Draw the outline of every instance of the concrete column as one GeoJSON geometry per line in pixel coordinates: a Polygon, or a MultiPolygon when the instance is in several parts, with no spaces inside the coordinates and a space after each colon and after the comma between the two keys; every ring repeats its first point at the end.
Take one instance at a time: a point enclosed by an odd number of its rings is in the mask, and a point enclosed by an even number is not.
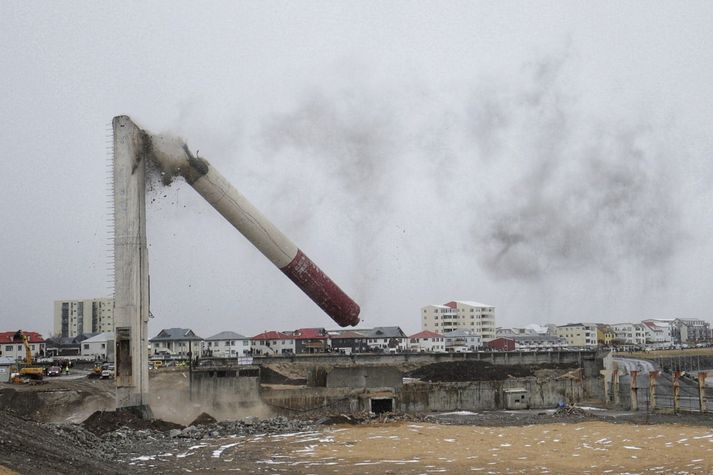
{"type": "Polygon", "coordinates": [[[675,371],[673,374],[673,384],[672,382],[673,390],[673,401],[674,413],[680,413],[680,383],[681,371],[675,371]]]}
{"type": "Polygon", "coordinates": [[[630,386],[631,408],[632,411],[638,411],[638,390],[637,381],[638,371],[633,370],[630,372],[631,378],[630,386]]]}
{"type": "Polygon", "coordinates": [[[613,384],[614,402],[616,406],[619,406],[621,402],[620,399],[620,377],[618,368],[613,369],[613,384]]]}
{"type": "Polygon", "coordinates": [[[657,381],[658,371],[651,371],[649,374],[649,402],[651,411],[656,409],[656,387],[657,381]]]}
{"type": "Polygon", "coordinates": [[[610,405],[610,392],[609,390],[611,382],[612,374],[611,370],[606,369],[600,370],[600,374],[603,378],[604,390],[604,398],[605,404],[608,408],[610,405]]]}
{"type": "Polygon", "coordinates": [[[705,381],[707,376],[707,372],[698,372],[699,396],[699,403],[700,413],[704,413],[706,409],[705,390],[705,381]]]}
{"type": "Polygon", "coordinates": [[[144,417],[151,417],[148,401],[148,334],[147,326],[149,315],[148,254],[146,241],[145,194],[145,165],[143,133],[126,115],[113,118],[114,144],[114,160],[113,169],[115,222],[114,231],[114,257],[115,275],[114,298],[115,340],[115,373],[117,408],[134,410],[144,417]]]}

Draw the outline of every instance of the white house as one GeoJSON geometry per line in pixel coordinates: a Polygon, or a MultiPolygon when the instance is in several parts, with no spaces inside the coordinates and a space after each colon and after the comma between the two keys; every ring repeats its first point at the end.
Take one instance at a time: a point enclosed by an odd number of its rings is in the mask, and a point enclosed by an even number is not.
{"type": "MultiPolygon", "coordinates": [[[[26,350],[22,341],[18,336],[16,331],[10,331],[8,332],[0,332],[0,356],[8,357],[14,360],[24,360],[26,357],[26,350]]],[[[24,331],[24,334],[27,338],[30,351],[34,359],[45,354],[45,341],[40,334],[36,332],[24,331]]]]}
{"type": "Polygon", "coordinates": [[[203,354],[207,356],[230,358],[240,357],[249,355],[252,347],[250,338],[231,331],[224,331],[203,340],[203,354]]]}
{"type": "Polygon", "coordinates": [[[459,329],[448,333],[444,335],[445,341],[445,348],[447,352],[453,352],[457,353],[477,351],[482,345],[482,337],[474,331],[470,330],[459,329]]]}
{"type": "Polygon", "coordinates": [[[194,357],[201,352],[201,342],[203,339],[195,334],[192,330],[181,328],[170,328],[161,330],[158,335],[149,340],[153,355],[166,355],[183,357],[187,357],[190,351],[194,357]]]}
{"type": "Polygon", "coordinates": [[[646,346],[646,326],[642,324],[630,323],[620,323],[609,325],[615,334],[614,344],[620,344],[642,346],[646,346]]]}
{"type": "Polygon", "coordinates": [[[445,352],[445,347],[444,336],[434,332],[427,331],[423,331],[409,336],[409,350],[421,352],[445,352]]]}
{"type": "Polygon", "coordinates": [[[389,327],[375,327],[371,329],[357,330],[360,333],[364,334],[367,338],[367,345],[371,351],[384,352],[389,352],[400,351],[408,347],[408,336],[397,326],[391,326],[389,327]]]}
{"type": "Polygon", "coordinates": [[[668,348],[673,346],[672,329],[671,321],[665,321],[654,319],[648,319],[641,322],[645,329],[647,346],[653,348],[668,348]]]}
{"type": "Polygon", "coordinates": [[[266,331],[251,338],[251,346],[254,354],[259,355],[268,355],[295,354],[295,339],[290,335],[276,331],[266,331]]]}
{"type": "Polygon", "coordinates": [[[115,337],[114,332],[105,332],[96,335],[85,340],[81,344],[81,355],[84,357],[90,357],[100,361],[114,361],[114,343],[115,337]]]}

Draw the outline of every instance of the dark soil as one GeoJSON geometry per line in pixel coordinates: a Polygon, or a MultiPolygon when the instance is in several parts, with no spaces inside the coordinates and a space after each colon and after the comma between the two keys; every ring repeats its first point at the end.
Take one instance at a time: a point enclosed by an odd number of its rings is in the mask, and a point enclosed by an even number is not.
{"type": "Polygon", "coordinates": [[[535,371],[546,369],[560,370],[564,371],[579,367],[576,363],[572,364],[566,364],[550,363],[534,365],[494,365],[485,361],[451,361],[431,364],[406,373],[406,376],[420,379],[424,381],[437,382],[495,381],[499,381],[514,377],[518,378],[535,376],[535,371]]]}
{"type": "Polygon", "coordinates": [[[215,418],[208,414],[204,412],[203,412],[198,416],[188,426],[205,425],[212,424],[218,422],[215,418]]]}
{"type": "Polygon", "coordinates": [[[185,426],[157,419],[148,420],[140,418],[135,414],[131,412],[101,411],[96,411],[82,423],[85,428],[96,435],[101,435],[125,427],[135,430],[144,430],[149,429],[164,432],[173,429],[183,429],[185,426]]]}
{"type": "Polygon", "coordinates": [[[84,444],[74,438],[52,432],[47,425],[16,416],[10,410],[0,410],[0,467],[6,467],[22,473],[60,474],[75,473],[85,474],[90,473],[126,473],[123,469],[107,461],[88,450],[84,444]]]}

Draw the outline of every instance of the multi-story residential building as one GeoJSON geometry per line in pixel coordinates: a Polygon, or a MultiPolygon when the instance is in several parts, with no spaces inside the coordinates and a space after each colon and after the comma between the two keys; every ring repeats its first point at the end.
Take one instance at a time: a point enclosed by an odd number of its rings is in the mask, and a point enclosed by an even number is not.
{"type": "MultiPolygon", "coordinates": [[[[24,360],[26,357],[26,350],[22,341],[14,339],[18,331],[10,331],[8,332],[0,332],[0,356],[8,357],[14,360],[24,360]]],[[[23,334],[28,338],[28,342],[33,359],[34,358],[45,355],[45,340],[40,334],[35,332],[23,331],[23,334]]]]}
{"type": "Polygon", "coordinates": [[[97,298],[93,299],[73,300],[59,300],[54,302],[54,336],[73,337],[84,334],[93,334],[114,331],[114,321],[113,312],[114,302],[113,298],[97,298]]]}
{"type": "Polygon", "coordinates": [[[100,361],[114,361],[114,346],[115,336],[114,332],[105,332],[86,339],[81,342],[81,355],[84,357],[90,357],[100,361]]]}
{"type": "Polygon", "coordinates": [[[409,336],[409,350],[419,352],[445,352],[445,345],[444,336],[430,331],[423,331],[409,336]]]}
{"type": "Polygon", "coordinates": [[[447,352],[461,353],[478,351],[478,349],[482,347],[482,338],[472,330],[455,330],[444,335],[445,347],[447,352]]]}
{"type": "Polygon", "coordinates": [[[644,324],[630,323],[618,323],[610,325],[610,328],[615,332],[615,337],[612,343],[615,345],[629,345],[640,346],[642,347],[646,345],[646,328],[644,324]]]}
{"type": "Polygon", "coordinates": [[[671,332],[672,328],[672,320],[664,321],[656,319],[648,319],[641,322],[645,329],[646,335],[646,343],[647,347],[656,348],[667,348],[673,346],[673,341],[671,332]]]}
{"type": "Polygon", "coordinates": [[[557,336],[564,338],[570,347],[591,348],[598,346],[597,327],[595,323],[573,323],[569,324],[557,326],[557,336]]]}
{"type": "Polygon", "coordinates": [[[247,356],[251,354],[251,338],[231,331],[224,331],[203,340],[202,351],[203,355],[207,356],[223,358],[233,358],[247,356]]]}
{"type": "Polygon", "coordinates": [[[672,323],[672,337],[676,343],[685,344],[696,343],[704,341],[707,341],[710,333],[709,323],[703,320],[687,318],[675,318],[672,323]]]}
{"type": "Polygon", "coordinates": [[[470,330],[480,335],[484,342],[496,338],[495,311],[494,306],[472,301],[452,301],[442,305],[429,305],[421,308],[421,322],[422,330],[438,333],[445,335],[451,331],[460,330],[470,330]]]}
{"type": "Polygon", "coordinates": [[[179,328],[170,328],[168,329],[162,329],[155,337],[150,340],[153,355],[157,355],[186,357],[190,356],[195,357],[200,354],[202,345],[203,338],[196,335],[191,329],[179,328]]]}
{"type": "Polygon", "coordinates": [[[274,331],[266,331],[251,338],[253,354],[258,355],[271,356],[269,355],[295,354],[295,341],[293,336],[282,332],[274,331]]]}

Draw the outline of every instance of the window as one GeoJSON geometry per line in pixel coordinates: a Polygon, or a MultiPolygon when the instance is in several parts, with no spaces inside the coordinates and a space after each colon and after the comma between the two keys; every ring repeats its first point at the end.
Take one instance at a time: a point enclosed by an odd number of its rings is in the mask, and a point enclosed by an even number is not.
{"type": "Polygon", "coordinates": [[[102,349],[105,349],[106,348],[106,344],[102,343],[101,346],[102,349]]]}
{"type": "Polygon", "coordinates": [[[229,347],[230,345],[230,341],[226,341],[224,345],[224,346],[229,347]]]}
{"type": "Polygon", "coordinates": [[[12,345],[8,345],[5,347],[5,351],[11,352],[13,350],[13,346],[12,345]]]}
{"type": "Polygon", "coordinates": [[[84,344],[84,348],[85,350],[89,350],[89,344],[84,344]]]}

